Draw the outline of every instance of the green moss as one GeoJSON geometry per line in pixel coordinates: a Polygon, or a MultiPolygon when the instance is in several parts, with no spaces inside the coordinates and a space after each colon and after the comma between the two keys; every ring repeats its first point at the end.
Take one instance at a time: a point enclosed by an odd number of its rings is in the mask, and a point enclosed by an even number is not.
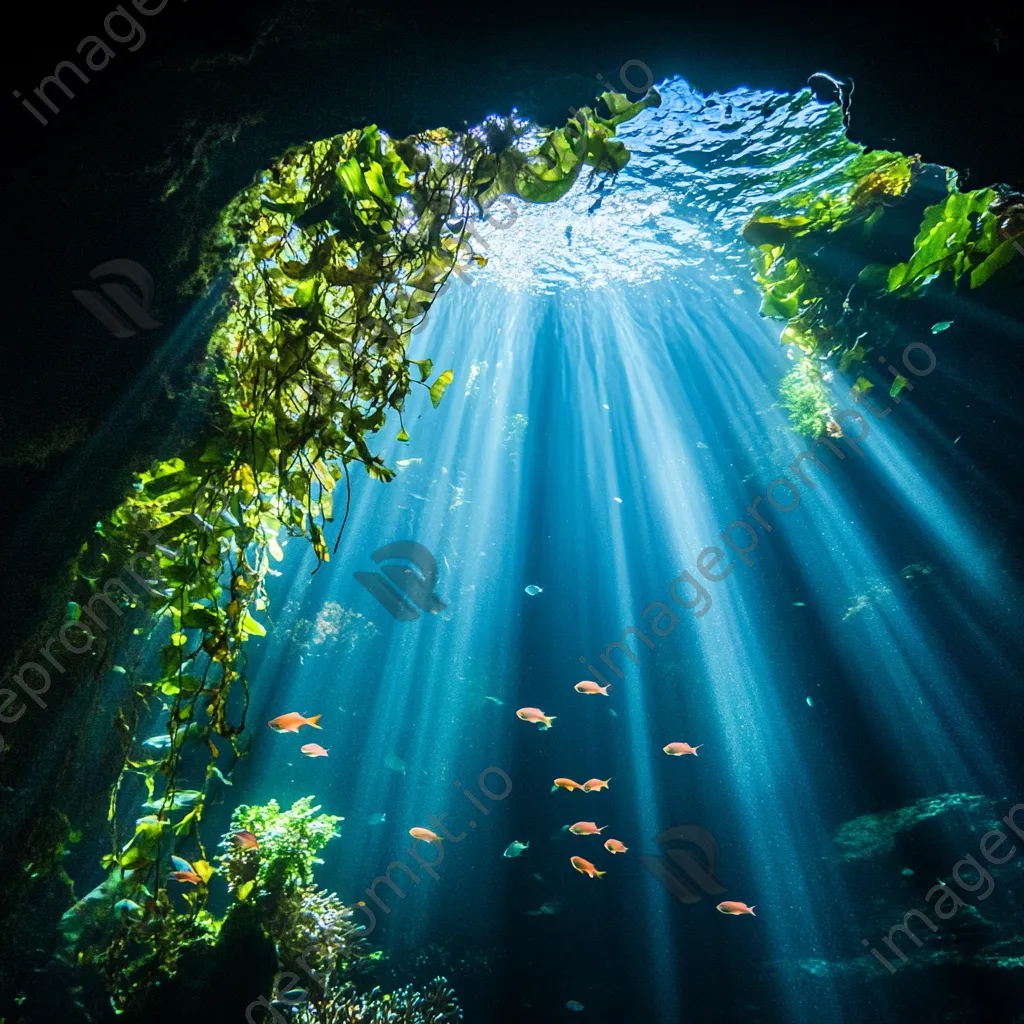
{"type": "Polygon", "coordinates": [[[820,368],[815,360],[805,357],[785,376],[780,384],[780,404],[787,410],[797,432],[810,437],[818,437],[825,433],[832,419],[830,403],[822,381],[820,368]]]}

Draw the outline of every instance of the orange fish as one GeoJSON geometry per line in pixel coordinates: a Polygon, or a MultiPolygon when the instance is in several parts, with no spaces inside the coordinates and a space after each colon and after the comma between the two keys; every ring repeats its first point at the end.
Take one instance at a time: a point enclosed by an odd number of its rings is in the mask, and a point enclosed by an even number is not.
{"type": "Polygon", "coordinates": [[[619,854],[627,852],[627,847],[620,841],[616,839],[610,838],[603,843],[605,848],[610,853],[615,854],[619,854]]]}
{"type": "Polygon", "coordinates": [[[581,788],[586,792],[594,792],[603,789],[607,789],[610,780],[602,780],[594,778],[587,781],[581,788]]]}
{"type": "Polygon", "coordinates": [[[415,827],[409,830],[409,834],[415,839],[440,844],[444,841],[435,833],[428,829],[420,827],[415,827]]]}
{"type": "Polygon", "coordinates": [[[754,911],[755,907],[748,907],[745,903],[736,901],[726,901],[717,905],[716,909],[724,914],[735,915],[739,915],[748,914],[755,917],[754,911]]]}
{"type": "Polygon", "coordinates": [[[258,849],[258,842],[256,837],[252,832],[245,830],[240,830],[232,833],[231,838],[232,842],[238,847],[244,849],[258,849]]]}
{"type": "Polygon", "coordinates": [[[668,744],[662,748],[665,753],[671,756],[681,756],[691,754],[697,757],[697,751],[703,744],[693,747],[684,742],[674,742],[668,744]]]}
{"type": "Polygon", "coordinates": [[[563,789],[570,792],[576,789],[585,789],[585,787],[570,779],[566,778],[555,778],[551,791],[553,792],[559,789],[563,789]]]}
{"type": "Polygon", "coordinates": [[[592,878],[599,878],[608,872],[597,870],[594,864],[584,858],[576,856],[571,856],[570,861],[575,870],[592,878]]]}
{"type": "Polygon", "coordinates": [[[288,732],[297,733],[304,724],[318,729],[322,728],[317,724],[322,715],[318,714],[307,719],[296,712],[291,712],[280,716],[268,722],[268,726],[278,732],[288,732]]]}
{"type": "Polygon", "coordinates": [[[575,685],[574,689],[581,694],[602,694],[607,696],[612,684],[608,684],[604,687],[599,686],[596,682],[584,680],[575,685]]]}
{"type": "Polygon", "coordinates": [[[301,753],[309,757],[328,757],[328,751],[318,744],[314,743],[304,744],[300,749],[301,753]]]}
{"type": "Polygon", "coordinates": [[[598,828],[595,822],[591,821],[580,821],[569,827],[569,831],[576,835],[596,835],[603,831],[607,826],[598,828]]]}
{"type": "Polygon", "coordinates": [[[525,707],[516,711],[517,717],[524,721],[539,724],[542,730],[549,729],[556,716],[545,716],[540,709],[532,707],[525,707]]]}

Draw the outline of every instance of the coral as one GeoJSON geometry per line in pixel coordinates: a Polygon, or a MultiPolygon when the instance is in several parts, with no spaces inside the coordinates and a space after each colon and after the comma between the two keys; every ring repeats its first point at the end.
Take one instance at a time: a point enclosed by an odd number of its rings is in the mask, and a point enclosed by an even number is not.
{"type": "Polygon", "coordinates": [[[299,1008],[298,1012],[292,1019],[298,1024],[449,1024],[462,1018],[462,1014],[452,990],[444,977],[437,977],[421,992],[409,986],[392,993],[385,993],[378,987],[365,995],[358,995],[353,986],[349,985],[313,997],[299,1008]]]}
{"type": "Polygon", "coordinates": [[[343,904],[336,894],[309,886],[291,891],[277,902],[267,927],[276,940],[279,957],[283,963],[301,962],[302,967],[314,974],[321,988],[327,988],[338,974],[344,972],[356,961],[370,955],[359,938],[359,928],[351,921],[354,909],[343,904]]]}

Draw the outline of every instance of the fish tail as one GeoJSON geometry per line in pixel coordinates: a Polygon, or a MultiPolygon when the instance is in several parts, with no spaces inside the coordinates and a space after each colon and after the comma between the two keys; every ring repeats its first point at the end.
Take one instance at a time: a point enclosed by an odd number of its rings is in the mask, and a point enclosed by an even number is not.
{"type": "Polygon", "coordinates": [[[606,871],[596,870],[595,868],[595,877],[599,878],[604,876],[607,872],[606,871]]]}
{"type": "Polygon", "coordinates": [[[318,715],[313,716],[307,720],[307,724],[313,727],[319,729],[323,729],[318,723],[321,717],[321,714],[316,714],[318,715]]]}
{"type": "Polygon", "coordinates": [[[560,788],[556,785],[553,785],[550,791],[553,792],[557,791],[560,788]]]}
{"type": "Polygon", "coordinates": [[[612,684],[607,684],[604,688],[599,688],[600,692],[607,696],[608,695],[608,691],[612,688],[612,684]]]}
{"type": "Polygon", "coordinates": [[[749,910],[749,912],[752,916],[756,916],[754,913],[754,911],[755,907],[751,907],[749,910]]]}
{"type": "Polygon", "coordinates": [[[555,720],[556,716],[543,716],[543,723],[542,728],[546,730],[551,728],[551,723],[555,720]]]}

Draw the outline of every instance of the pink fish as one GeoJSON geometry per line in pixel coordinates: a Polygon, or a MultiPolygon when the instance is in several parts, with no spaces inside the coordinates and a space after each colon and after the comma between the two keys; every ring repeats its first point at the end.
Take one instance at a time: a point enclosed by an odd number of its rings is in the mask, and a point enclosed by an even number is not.
{"type": "Polygon", "coordinates": [[[619,854],[627,852],[627,847],[620,841],[614,838],[610,838],[605,841],[604,846],[609,853],[615,854],[619,854]]]}
{"type": "Polygon", "coordinates": [[[304,744],[300,749],[301,753],[309,757],[328,757],[328,751],[318,744],[314,743],[304,744]]]}
{"type": "Polygon", "coordinates": [[[674,742],[668,744],[662,748],[665,753],[671,756],[680,756],[692,754],[697,757],[697,751],[703,744],[693,747],[684,742],[674,742]]]}
{"type": "Polygon", "coordinates": [[[582,787],[585,792],[595,792],[604,789],[608,789],[609,780],[602,780],[594,778],[587,781],[582,787]]]}
{"type": "Polygon", "coordinates": [[[584,858],[577,856],[572,856],[570,859],[571,863],[575,870],[592,878],[599,878],[606,874],[606,872],[597,870],[594,864],[584,858]]]}
{"type": "Polygon", "coordinates": [[[755,907],[748,907],[745,903],[737,901],[726,901],[717,905],[716,909],[724,914],[735,915],[739,915],[748,914],[755,917],[754,911],[755,907]]]}
{"type": "Polygon", "coordinates": [[[436,843],[440,845],[443,841],[438,835],[429,829],[419,827],[415,827],[409,830],[409,834],[414,838],[422,841],[436,843]]]}
{"type": "Polygon", "coordinates": [[[580,821],[569,827],[569,831],[576,835],[596,835],[603,831],[607,826],[598,828],[595,822],[591,821],[580,821]]]}
{"type": "Polygon", "coordinates": [[[539,708],[531,707],[525,707],[516,711],[517,717],[524,721],[539,724],[541,729],[545,730],[549,729],[556,716],[546,716],[539,708]]]}
{"type": "Polygon", "coordinates": [[[256,836],[251,832],[247,830],[240,830],[231,834],[231,841],[238,847],[242,849],[258,849],[258,842],[256,836]]]}
{"type": "Polygon", "coordinates": [[[611,688],[611,684],[602,687],[595,682],[586,680],[580,682],[575,685],[574,689],[581,694],[600,694],[608,696],[608,692],[611,688]]]}

